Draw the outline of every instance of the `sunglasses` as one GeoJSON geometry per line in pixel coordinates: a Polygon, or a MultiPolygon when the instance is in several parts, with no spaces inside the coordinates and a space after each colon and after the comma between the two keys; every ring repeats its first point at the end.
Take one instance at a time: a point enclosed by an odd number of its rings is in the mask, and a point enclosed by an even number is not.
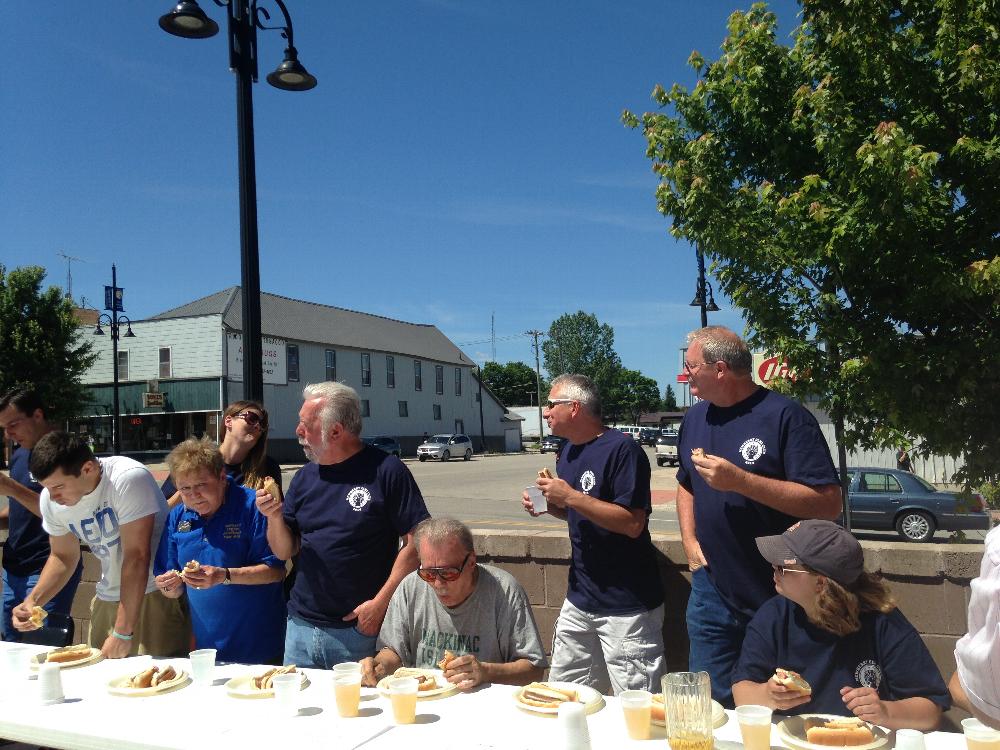
{"type": "Polygon", "coordinates": [[[236,417],[245,421],[247,425],[252,427],[259,426],[263,429],[266,425],[264,418],[256,412],[249,411],[245,411],[235,415],[236,417]]]}
{"type": "Polygon", "coordinates": [[[575,399],[556,398],[558,399],[551,399],[547,400],[546,405],[547,409],[551,410],[555,405],[570,403],[575,403],[575,399]]]}
{"type": "Polygon", "coordinates": [[[801,574],[809,573],[810,571],[798,569],[783,567],[785,566],[772,566],[778,571],[780,576],[783,577],[787,573],[803,573],[801,574]]]}
{"type": "Polygon", "coordinates": [[[462,573],[472,553],[468,553],[460,567],[449,566],[445,567],[430,567],[426,568],[422,566],[418,568],[417,572],[419,577],[426,582],[432,582],[436,577],[445,582],[451,582],[457,580],[462,573]]]}

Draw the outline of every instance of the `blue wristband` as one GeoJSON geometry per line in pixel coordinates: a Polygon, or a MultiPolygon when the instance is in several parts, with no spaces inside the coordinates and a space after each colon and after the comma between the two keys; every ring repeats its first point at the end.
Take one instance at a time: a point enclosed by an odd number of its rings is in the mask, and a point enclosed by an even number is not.
{"type": "Polygon", "coordinates": [[[111,635],[115,638],[124,641],[129,641],[133,640],[133,635],[129,634],[129,635],[122,634],[113,629],[111,635]]]}

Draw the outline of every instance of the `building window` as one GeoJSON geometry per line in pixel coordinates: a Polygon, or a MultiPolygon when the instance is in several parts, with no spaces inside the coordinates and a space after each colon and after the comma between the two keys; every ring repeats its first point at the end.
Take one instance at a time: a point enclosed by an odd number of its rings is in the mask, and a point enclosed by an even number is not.
{"type": "Polygon", "coordinates": [[[325,352],[325,361],[326,381],[336,381],[336,351],[328,349],[325,352]]]}
{"type": "Polygon", "coordinates": [[[371,387],[371,376],[370,353],[361,353],[361,378],[362,386],[371,387]]]}
{"type": "Polygon", "coordinates": [[[289,381],[299,381],[300,377],[299,370],[299,350],[298,345],[292,344],[286,344],[287,373],[287,377],[289,381]]]}
{"type": "Polygon", "coordinates": [[[422,391],[422,379],[421,362],[418,360],[414,360],[414,387],[415,391],[422,391]]]}
{"type": "Polygon", "coordinates": [[[159,350],[159,378],[171,378],[171,347],[161,347],[159,350]]]}
{"type": "Polygon", "coordinates": [[[456,366],[455,371],[455,396],[462,396],[462,369],[456,366]]]}
{"type": "Polygon", "coordinates": [[[435,393],[442,396],[444,392],[443,379],[444,379],[443,372],[444,367],[438,364],[435,368],[435,393]]]}
{"type": "Polygon", "coordinates": [[[370,417],[370,401],[367,399],[363,399],[361,402],[361,417],[370,417]]]}
{"type": "Polygon", "coordinates": [[[398,401],[398,409],[400,417],[408,417],[408,404],[406,400],[398,401]]]}
{"type": "Polygon", "coordinates": [[[386,380],[388,388],[395,388],[394,360],[394,357],[390,355],[386,355],[386,380]]]}
{"type": "Polygon", "coordinates": [[[441,414],[441,404],[433,404],[433,420],[440,421],[442,417],[441,414]]]}
{"type": "Polygon", "coordinates": [[[128,350],[123,351],[119,349],[118,354],[118,379],[121,381],[129,380],[129,354],[128,350]]]}

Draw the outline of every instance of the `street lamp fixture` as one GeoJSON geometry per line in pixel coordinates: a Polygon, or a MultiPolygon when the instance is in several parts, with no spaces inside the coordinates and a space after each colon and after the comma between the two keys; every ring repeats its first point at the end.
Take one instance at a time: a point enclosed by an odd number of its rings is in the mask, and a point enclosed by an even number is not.
{"type": "Polygon", "coordinates": [[[131,328],[131,321],[126,315],[118,315],[118,311],[122,308],[122,290],[117,287],[116,266],[112,264],[112,286],[108,295],[106,286],[106,297],[105,308],[111,310],[110,314],[106,313],[99,314],[93,334],[101,336],[105,335],[102,324],[108,326],[112,340],[113,358],[113,394],[112,437],[113,455],[119,455],[121,447],[120,442],[120,424],[119,376],[118,343],[120,337],[136,337],[131,328]],[[128,327],[124,334],[120,334],[120,326],[123,322],[128,327]]]}
{"type": "MultiPolygon", "coordinates": [[[[292,22],[283,0],[273,0],[285,20],[282,26],[268,26],[271,16],[263,5],[266,0],[213,0],[217,6],[227,8],[230,69],[236,74],[237,90],[237,119],[240,210],[241,272],[244,399],[263,401],[263,387],[258,234],[252,90],[252,84],[258,80],[257,48],[257,30],[278,30],[287,42],[283,61],[267,78],[268,83],[280,89],[290,91],[307,91],[317,86],[317,80],[300,63],[294,46],[292,22]]],[[[169,12],[160,17],[159,26],[166,32],[183,38],[198,39],[211,37],[218,33],[219,27],[194,0],[182,0],[169,12]]]]}
{"type": "Polygon", "coordinates": [[[696,291],[695,296],[689,305],[700,308],[701,318],[701,327],[705,327],[708,325],[707,318],[707,312],[718,312],[720,309],[715,302],[711,283],[706,281],[705,272],[704,255],[699,243],[696,247],[696,253],[698,265],[698,276],[696,284],[696,291]]]}

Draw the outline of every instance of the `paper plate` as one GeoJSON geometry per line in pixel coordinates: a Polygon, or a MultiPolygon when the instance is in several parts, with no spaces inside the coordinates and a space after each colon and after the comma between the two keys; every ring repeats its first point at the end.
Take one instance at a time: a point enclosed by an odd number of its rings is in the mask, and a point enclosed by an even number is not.
{"type": "Polygon", "coordinates": [[[421,675],[435,678],[438,687],[430,690],[418,691],[417,696],[419,700],[452,695],[458,691],[457,685],[449,682],[444,678],[443,671],[438,669],[400,667],[393,675],[384,677],[378,682],[376,687],[384,697],[389,697],[388,681],[393,679],[421,675]]]}
{"type": "Polygon", "coordinates": [[[192,678],[185,672],[179,671],[175,678],[148,688],[134,688],[129,685],[134,673],[118,677],[108,682],[108,692],[114,695],[126,697],[145,697],[162,694],[178,690],[190,684],[192,678]]]}
{"type": "MultiPolygon", "coordinates": [[[[603,696],[591,687],[579,684],[559,681],[545,681],[543,684],[562,689],[577,691],[579,702],[583,703],[587,714],[595,713],[603,707],[604,703],[603,696]]],[[[515,690],[512,695],[515,704],[521,709],[535,714],[554,715],[558,714],[558,708],[533,706],[522,703],[520,698],[523,687],[515,690]]]]}
{"type": "MultiPolygon", "coordinates": [[[[225,683],[228,694],[233,697],[254,699],[259,698],[272,698],[274,694],[273,688],[263,690],[254,688],[252,682],[253,678],[259,676],[262,672],[259,671],[255,673],[232,678],[225,683]]],[[[297,672],[301,677],[301,689],[308,687],[310,683],[304,672],[297,672]]]]}
{"type": "MultiPolygon", "coordinates": [[[[101,650],[96,648],[91,648],[89,654],[78,659],[64,662],[57,662],[61,669],[68,669],[92,664],[102,660],[103,656],[101,650]]],[[[47,651],[32,656],[31,663],[31,670],[37,670],[41,664],[46,663],[46,658],[49,652],[47,651]]]]}
{"type": "MultiPolygon", "coordinates": [[[[830,746],[817,744],[808,742],[806,738],[806,720],[812,718],[826,720],[843,719],[843,716],[824,714],[803,714],[785,718],[777,724],[779,738],[787,745],[798,750],[829,750],[830,746]]],[[[889,738],[887,732],[877,725],[869,725],[875,738],[873,742],[862,745],[850,746],[852,750],[873,750],[887,744],[889,738]]]]}
{"type": "MultiPolygon", "coordinates": [[[[727,723],[728,717],[723,706],[715,700],[712,700],[712,717],[713,729],[718,729],[727,723]]],[[[650,722],[656,726],[665,727],[665,722],[654,718],[650,722]]],[[[654,694],[654,701],[658,697],[662,697],[662,694],[654,694]]]]}

